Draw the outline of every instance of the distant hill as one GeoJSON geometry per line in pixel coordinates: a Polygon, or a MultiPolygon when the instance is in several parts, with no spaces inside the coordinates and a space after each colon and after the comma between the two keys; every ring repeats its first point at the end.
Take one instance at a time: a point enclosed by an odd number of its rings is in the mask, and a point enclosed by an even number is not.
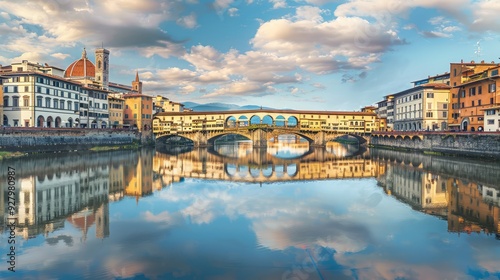
{"type": "MultiPolygon", "coordinates": [[[[201,104],[193,102],[184,102],[185,108],[188,108],[193,110],[194,111],[222,111],[243,110],[254,110],[262,108],[260,107],[262,106],[254,105],[247,105],[241,106],[233,104],[219,103],[213,103],[201,104]]],[[[272,109],[274,108],[266,107],[261,107],[264,109],[272,109]]]]}

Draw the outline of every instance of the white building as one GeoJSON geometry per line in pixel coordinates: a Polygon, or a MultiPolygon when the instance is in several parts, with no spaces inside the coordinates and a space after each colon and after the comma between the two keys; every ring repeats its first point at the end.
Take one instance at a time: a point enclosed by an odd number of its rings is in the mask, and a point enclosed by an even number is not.
{"type": "Polygon", "coordinates": [[[81,87],[79,83],[73,82],[65,79],[59,76],[39,72],[35,69],[27,71],[21,68],[2,74],[7,78],[3,82],[3,102],[4,108],[3,125],[8,126],[39,127],[75,127],[77,124],[76,120],[79,116],[79,108],[81,87]]]}
{"type": "Polygon", "coordinates": [[[496,107],[492,107],[485,109],[484,110],[484,131],[500,131],[500,106],[494,106],[496,107]]]}

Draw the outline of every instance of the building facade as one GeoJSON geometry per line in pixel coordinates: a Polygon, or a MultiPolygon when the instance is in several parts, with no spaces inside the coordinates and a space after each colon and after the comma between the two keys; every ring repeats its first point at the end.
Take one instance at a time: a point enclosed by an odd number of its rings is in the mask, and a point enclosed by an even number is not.
{"type": "Polygon", "coordinates": [[[110,127],[115,128],[122,128],[123,126],[123,117],[125,105],[125,101],[124,98],[122,98],[120,94],[114,94],[112,93],[108,95],[109,111],[109,117],[110,127]]]}
{"type": "Polygon", "coordinates": [[[447,130],[449,92],[450,87],[444,83],[431,83],[429,84],[423,84],[398,93],[394,94],[394,109],[395,113],[394,130],[401,131],[436,130],[447,130]]]}
{"type": "Polygon", "coordinates": [[[140,130],[150,130],[152,126],[153,110],[153,98],[149,96],[138,93],[130,93],[122,95],[125,104],[123,124],[124,127],[136,128],[140,130]]]}
{"type": "Polygon", "coordinates": [[[452,87],[450,91],[450,102],[448,122],[451,130],[470,131],[480,131],[484,130],[484,109],[500,105],[500,99],[498,96],[497,88],[500,78],[498,75],[499,66],[494,63],[484,63],[484,61],[477,63],[473,61],[469,63],[450,63],[450,71],[451,75],[450,80],[452,87]]]}
{"type": "Polygon", "coordinates": [[[65,79],[61,77],[34,71],[22,71],[18,72],[16,68],[15,71],[4,73],[5,79],[3,85],[3,106],[4,112],[3,121],[3,125],[8,126],[39,127],[75,127],[79,116],[79,110],[80,96],[82,88],[80,84],[65,79]]]}
{"type": "Polygon", "coordinates": [[[496,106],[492,107],[488,107],[487,109],[483,109],[484,113],[484,131],[490,132],[499,131],[500,131],[500,106],[496,106]]]}

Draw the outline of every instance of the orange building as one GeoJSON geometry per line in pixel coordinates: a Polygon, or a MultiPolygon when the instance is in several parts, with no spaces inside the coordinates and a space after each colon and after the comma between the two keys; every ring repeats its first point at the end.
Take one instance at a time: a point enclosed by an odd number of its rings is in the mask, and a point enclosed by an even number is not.
{"type": "Polygon", "coordinates": [[[150,130],[152,126],[153,104],[153,96],[142,95],[142,82],[139,81],[138,73],[136,73],[136,79],[132,83],[132,87],[134,91],[126,94],[122,96],[125,101],[125,105],[123,121],[123,127],[129,127],[136,128],[140,130],[150,130]]]}
{"type": "Polygon", "coordinates": [[[497,89],[500,78],[498,74],[500,67],[497,63],[476,63],[473,61],[469,63],[450,63],[450,80],[452,88],[450,91],[450,102],[448,118],[448,125],[450,129],[464,131],[484,131],[484,110],[488,108],[500,105],[500,99],[497,89]]]}
{"type": "Polygon", "coordinates": [[[453,179],[449,179],[448,185],[450,197],[450,201],[448,207],[448,230],[451,232],[479,232],[484,231],[491,234],[500,234],[500,210],[498,202],[500,198],[500,193],[495,188],[489,187],[474,183],[453,179]]]}

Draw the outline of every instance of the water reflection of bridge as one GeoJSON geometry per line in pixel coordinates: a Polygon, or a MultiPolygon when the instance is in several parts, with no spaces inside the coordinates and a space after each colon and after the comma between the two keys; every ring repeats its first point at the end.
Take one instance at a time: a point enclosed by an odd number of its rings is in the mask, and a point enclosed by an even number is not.
{"type": "Polygon", "coordinates": [[[162,176],[171,177],[182,177],[215,180],[226,180],[239,182],[260,183],[268,183],[285,181],[308,180],[339,179],[377,177],[381,171],[376,164],[363,155],[355,155],[349,158],[344,158],[328,152],[323,148],[311,148],[303,157],[287,158],[279,158],[264,149],[248,149],[237,147],[239,157],[224,156],[214,150],[196,149],[189,152],[177,155],[170,155],[158,152],[155,157],[154,171],[162,176]]]}

